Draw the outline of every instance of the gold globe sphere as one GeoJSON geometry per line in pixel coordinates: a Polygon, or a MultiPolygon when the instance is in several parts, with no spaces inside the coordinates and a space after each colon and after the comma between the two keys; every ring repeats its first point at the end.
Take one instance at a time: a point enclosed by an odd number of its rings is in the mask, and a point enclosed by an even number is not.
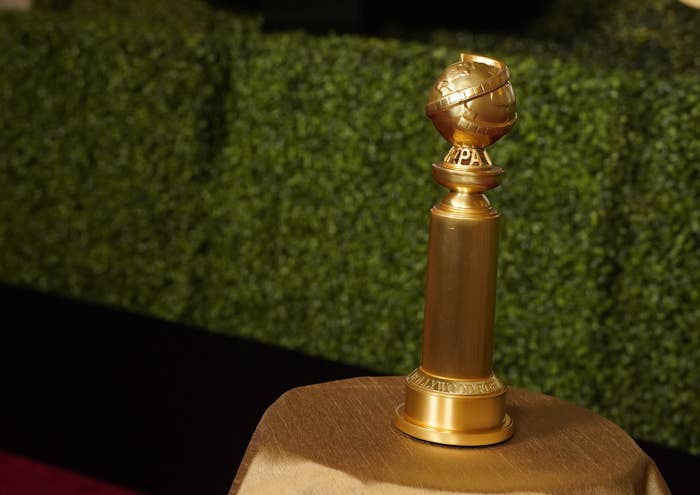
{"type": "Polygon", "coordinates": [[[495,142],[509,131],[517,119],[515,93],[509,81],[510,74],[506,65],[494,59],[473,54],[462,54],[460,61],[447,67],[437,79],[430,92],[426,112],[439,132],[455,147],[483,148],[495,142]]]}

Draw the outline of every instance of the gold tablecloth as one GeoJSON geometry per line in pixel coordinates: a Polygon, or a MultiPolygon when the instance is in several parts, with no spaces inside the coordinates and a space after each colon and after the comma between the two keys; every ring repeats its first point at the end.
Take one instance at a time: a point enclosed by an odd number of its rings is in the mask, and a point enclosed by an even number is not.
{"type": "Polygon", "coordinates": [[[520,494],[666,494],[670,493],[655,464],[621,428],[592,412],[552,397],[517,388],[508,389],[507,407],[516,424],[515,434],[509,442],[494,446],[474,448],[440,446],[411,438],[398,431],[392,423],[396,406],[403,401],[404,382],[402,377],[364,377],[297,388],[286,393],[269,408],[259,423],[231,488],[231,494],[249,495],[286,494],[476,494],[497,493],[520,494]]]}

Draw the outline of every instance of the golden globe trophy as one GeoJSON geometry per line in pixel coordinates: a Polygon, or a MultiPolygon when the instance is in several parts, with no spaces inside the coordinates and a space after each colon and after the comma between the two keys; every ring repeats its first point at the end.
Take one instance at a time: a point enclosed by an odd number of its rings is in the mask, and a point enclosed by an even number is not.
{"type": "Polygon", "coordinates": [[[432,207],[431,214],[424,324],[422,365],[406,378],[405,403],[397,407],[396,426],[408,435],[435,443],[464,446],[477,446],[503,442],[512,436],[514,424],[505,409],[506,385],[494,375],[492,368],[499,215],[483,193],[500,185],[503,170],[493,165],[485,149],[508,132],[517,120],[514,91],[509,81],[509,69],[502,62],[478,55],[462,54],[460,61],[447,67],[437,79],[430,93],[426,111],[437,129],[453,146],[442,162],[433,164],[433,178],[450,190],[439,205],[432,207]]]}
{"type": "Polygon", "coordinates": [[[441,134],[454,145],[443,161],[432,165],[435,180],[450,190],[442,202],[431,210],[422,366],[407,377],[362,377],[295,388],[282,395],[265,413],[253,436],[230,491],[241,495],[265,493],[420,493],[430,494],[601,493],[628,493],[634,486],[637,493],[665,495],[670,493],[654,463],[623,430],[598,415],[564,401],[524,389],[512,388],[506,401],[506,387],[492,372],[494,309],[499,215],[482,193],[499,185],[503,171],[492,165],[485,148],[508,132],[516,120],[515,99],[505,64],[489,58],[465,54],[441,74],[431,92],[426,111],[441,134]],[[392,415],[399,429],[411,436],[436,443],[460,446],[479,446],[503,442],[512,436],[514,424],[506,409],[507,404],[520,429],[517,440],[492,449],[446,449],[413,440],[387,426],[392,415]]]}

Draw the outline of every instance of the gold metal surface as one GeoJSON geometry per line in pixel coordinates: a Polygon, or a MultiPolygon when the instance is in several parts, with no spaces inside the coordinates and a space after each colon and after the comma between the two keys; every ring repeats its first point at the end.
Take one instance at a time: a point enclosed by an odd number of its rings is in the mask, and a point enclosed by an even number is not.
{"type": "Polygon", "coordinates": [[[514,423],[505,410],[506,386],[493,375],[492,369],[499,214],[482,193],[499,185],[504,170],[493,165],[485,148],[507,133],[517,120],[514,91],[509,81],[509,69],[502,62],[478,55],[462,54],[460,61],[447,67],[437,79],[430,93],[426,111],[437,129],[453,145],[442,162],[433,164],[433,178],[451,191],[431,211],[430,233],[424,320],[422,365],[407,378],[405,402],[397,408],[395,424],[403,432],[423,440],[450,445],[477,446],[503,442],[512,436],[514,423]]]}
{"type": "MultiPolygon", "coordinates": [[[[267,411],[258,425],[231,488],[231,494],[246,495],[312,494],[419,495],[491,494],[644,495],[668,495],[669,491],[655,464],[622,429],[597,414],[567,402],[531,391],[515,388],[509,390],[506,405],[510,415],[519,426],[509,442],[493,447],[458,448],[417,441],[393,428],[387,428],[404,393],[405,381],[402,377],[363,377],[296,388],[284,394],[267,411]]],[[[486,382],[467,381],[455,387],[467,393],[493,389],[499,385],[486,382]]],[[[413,379],[420,384],[427,378],[418,376],[413,379]]]]}
{"type": "Polygon", "coordinates": [[[678,0],[682,3],[690,7],[697,8],[695,9],[700,9],[700,0],[678,0]]]}

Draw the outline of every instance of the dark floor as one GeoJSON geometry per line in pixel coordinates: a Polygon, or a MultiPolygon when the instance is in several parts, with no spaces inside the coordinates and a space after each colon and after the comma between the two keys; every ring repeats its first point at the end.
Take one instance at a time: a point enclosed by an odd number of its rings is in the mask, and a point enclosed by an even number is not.
{"type": "MultiPolygon", "coordinates": [[[[264,410],[284,391],[302,385],[374,373],[367,370],[339,364],[252,342],[208,333],[200,330],[26,290],[0,285],[4,326],[0,336],[0,449],[30,457],[121,485],[156,494],[226,494],[254,429],[264,410]],[[255,373],[255,381],[245,378],[255,373]]],[[[683,489],[700,465],[700,458],[639,441],[643,449],[655,460],[674,494],[697,492],[683,489]]]]}

